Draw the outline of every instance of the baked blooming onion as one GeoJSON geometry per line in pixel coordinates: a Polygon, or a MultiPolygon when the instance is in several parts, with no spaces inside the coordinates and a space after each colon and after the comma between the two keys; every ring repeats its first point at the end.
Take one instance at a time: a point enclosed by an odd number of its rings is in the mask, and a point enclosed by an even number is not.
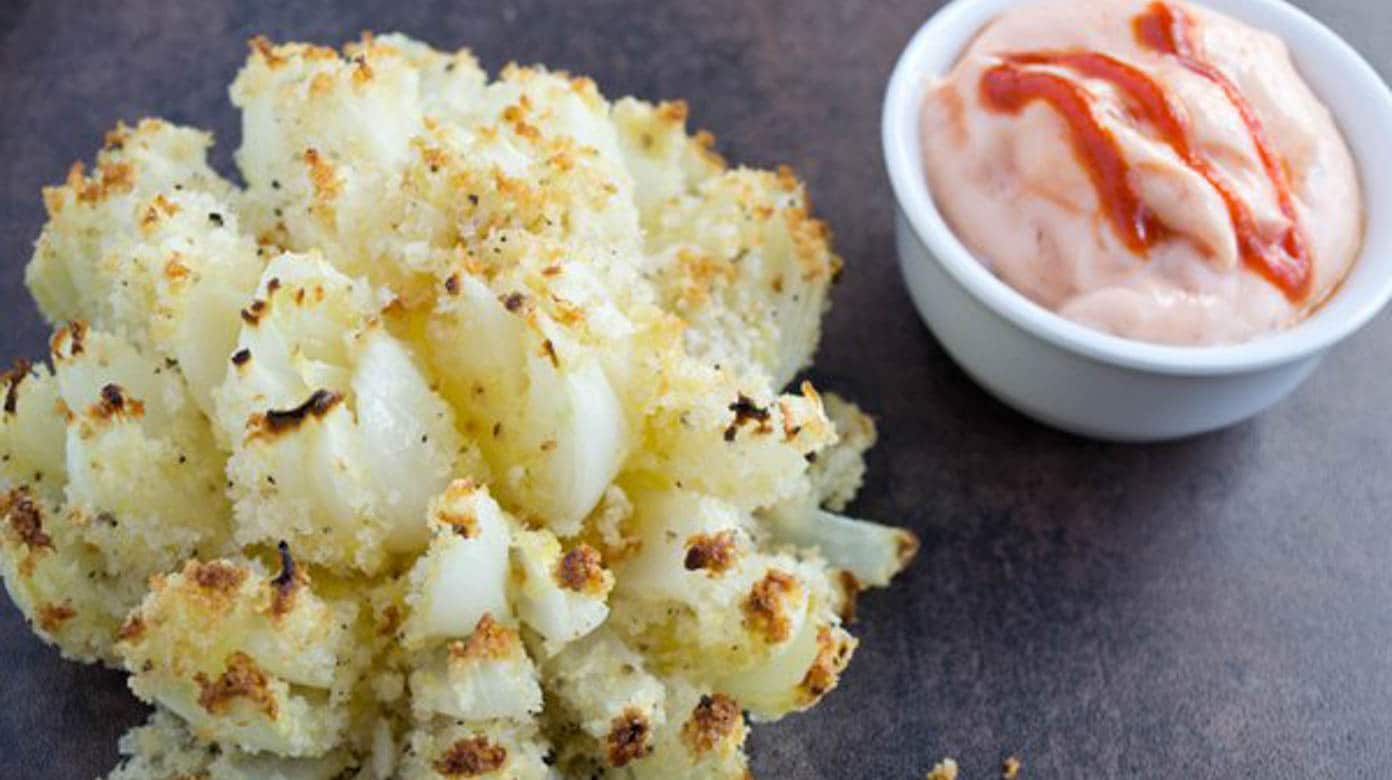
{"type": "Polygon", "coordinates": [[[28,284],[54,331],[48,365],[20,363],[4,377],[0,426],[0,564],[9,593],[39,635],[71,659],[120,667],[154,715],[124,738],[114,778],[746,777],[746,724],[809,708],[835,686],[857,643],[845,627],[859,589],[888,584],[917,548],[911,533],[839,515],[860,485],[875,426],[854,406],[794,379],[809,364],[839,260],[792,173],[727,168],[706,134],[687,135],[685,105],[605,100],[589,79],[510,65],[491,81],[468,52],[444,53],[395,34],[330,49],[257,40],[230,93],[242,116],[241,188],[208,167],[209,134],[151,119],[110,132],[92,170],[74,164],[65,184],[44,190],[48,218],[27,271],[28,284]]]}

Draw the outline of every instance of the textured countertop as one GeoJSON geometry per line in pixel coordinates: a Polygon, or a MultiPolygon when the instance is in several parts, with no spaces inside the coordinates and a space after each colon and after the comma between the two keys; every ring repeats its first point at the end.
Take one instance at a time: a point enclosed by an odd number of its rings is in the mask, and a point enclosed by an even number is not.
{"type": "MultiPolygon", "coordinates": [[[[409,2],[405,0],[295,3],[0,1],[0,303],[0,356],[40,356],[47,336],[22,285],[22,269],[43,219],[39,187],[61,180],[71,160],[89,159],[114,121],[152,114],[217,130],[224,170],[237,139],[236,116],[225,95],[251,34],[340,44],[367,28],[410,32],[443,47],[470,45],[491,70],[514,58],[592,74],[607,94],[689,98],[695,126],[713,129],[731,160],[762,165],[789,162],[808,180],[819,214],[832,224],[849,266],[827,324],[815,378],[860,402],[881,419],[882,436],[857,513],[913,527],[925,542],[918,561],[893,589],[866,596],[856,630],[863,644],[841,687],[816,711],[756,730],[750,748],[759,777],[918,778],[943,755],[957,757],[967,778],[997,777],[1002,757],[1019,755],[1026,777],[1387,777],[1392,771],[1392,436],[1392,320],[1384,316],[1333,354],[1309,383],[1271,413],[1224,433],[1164,446],[1106,446],[1044,430],[989,399],[954,366],[919,322],[899,281],[891,240],[891,198],[882,168],[877,121],[882,91],[896,54],[937,1],[843,0],[823,2],[409,2]]],[[[33,637],[7,599],[0,602],[0,778],[90,778],[114,764],[116,736],[144,716],[116,673],[68,664],[33,637]]],[[[1385,73],[1392,72],[1392,14],[1384,0],[1306,0],[1300,4],[1338,29],[1385,73]]]]}

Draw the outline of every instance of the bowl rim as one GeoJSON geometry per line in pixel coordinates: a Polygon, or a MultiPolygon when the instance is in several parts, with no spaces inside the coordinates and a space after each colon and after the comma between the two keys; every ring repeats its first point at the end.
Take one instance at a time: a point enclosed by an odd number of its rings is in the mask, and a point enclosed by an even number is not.
{"type": "MultiPolygon", "coordinates": [[[[1311,356],[1328,348],[1359,330],[1392,299],[1392,273],[1354,290],[1342,282],[1333,295],[1360,295],[1356,305],[1341,318],[1320,318],[1318,312],[1285,329],[1241,343],[1210,346],[1172,346],[1118,337],[1069,320],[1027,298],[995,275],[966,248],[939,212],[918,162],[920,90],[927,77],[921,64],[941,37],[957,37],[969,42],[989,20],[977,21],[982,5],[1002,10],[1031,0],[953,0],[932,16],[915,32],[895,64],[884,98],[881,129],[884,158],[899,213],[936,262],[971,295],[997,315],[1054,346],[1101,362],[1137,370],[1176,376],[1219,375],[1258,371],[1311,356]]],[[[1201,0],[1197,4],[1251,20],[1254,16],[1281,22],[1280,27],[1301,30],[1300,40],[1285,40],[1294,59],[1323,58],[1345,71],[1348,88],[1365,96],[1364,107],[1392,135],[1392,92],[1374,69],[1353,47],[1315,18],[1281,0],[1201,0]]],[[[1347,116],[1328,106],[1354,157],[1363,193],[1365,215],[1364,244],[1354,262],[1354,268],[1369,254],[1367,226],[1373,218],[1366,175],[1369,150],[1358,148],[1345,129],[1347,116]]]]}

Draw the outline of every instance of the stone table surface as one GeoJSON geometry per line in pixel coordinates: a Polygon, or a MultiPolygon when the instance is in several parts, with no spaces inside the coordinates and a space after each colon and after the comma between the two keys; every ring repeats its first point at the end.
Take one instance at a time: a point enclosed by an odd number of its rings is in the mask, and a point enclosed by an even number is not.
{"type": "MultiPolygon", "coordinates": [[[[848,268],[827,323],[815,379],[861,402],[881,420],[882,436],[857,513],[915,528],[925,544],[917,563],[890,589],[865,597],[857,630],[863,644],[841,687],[813,712],[755,730],[750,747],[759,777],[917,779],[942,756],[956,756],[967,778],[997,777],[1003,756],[1019,755],[1027,777],[1389,777],[1392,761],[1392,485],[1385,462],[1392,446],[1392,320],[1383,317],[1334,353],[1296,395],[1258,419],[1215,435],[1159,446],[1112,446],[1075,439],[1037,426],[990,399],[953,365],[913,312],[894,265],[890,198],[878,141],[879,101],[896,53],[938,3],[930,0],[599,2],[372,0],[286,3],[0,0],[0,355],[40,356],[47,334],[22,285],[22,270],[43,220],[39,187],[61,180],[71,160],[89,159],[115,120],[154,115],[214,129],[221,141],[215,158],[226,171],[239,131],[225,92],[252,34],[341,44],[365,29],[407,31],[442,47],[471,46],[491,70],[510,60],[540,62],[594,76],[607,94],[690,99],[694,125],[712,129],[730,159],[760,165],[790,163],[807,179],[819,213],[833,225],[848,268]]],[[[144,716],[116,673],[65,663],[32,636],[7,599],[0,602],[0,778],[90,778],[114,764],[116,737],[144,716]]],[[[1392,14],[1384,0],[1306,0],[1302,4],[1365,52],[1385,75],[1392,67],[1392,14]]]]}

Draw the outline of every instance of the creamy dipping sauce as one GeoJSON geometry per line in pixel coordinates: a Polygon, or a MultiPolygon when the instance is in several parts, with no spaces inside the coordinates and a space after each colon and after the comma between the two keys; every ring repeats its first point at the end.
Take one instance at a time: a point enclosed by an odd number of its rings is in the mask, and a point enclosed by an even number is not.
{"type": "Polygon", "coordinates": [[[1005,282],[1040,304],[1074,321],[1124,337],[1178,346],[1241,342],[1296,323],[1334,291],[1352,263],[1361,244],[1362,200],[1352,157],[1329,113],[1297,73],[1281,40],[1226,16],[1176,0],[1044,0],[1006,12],[986,28],[948,75],[930,86],[923,108],[922,139],[925,173],[939,208],[960,239],[1005,282]]]}

